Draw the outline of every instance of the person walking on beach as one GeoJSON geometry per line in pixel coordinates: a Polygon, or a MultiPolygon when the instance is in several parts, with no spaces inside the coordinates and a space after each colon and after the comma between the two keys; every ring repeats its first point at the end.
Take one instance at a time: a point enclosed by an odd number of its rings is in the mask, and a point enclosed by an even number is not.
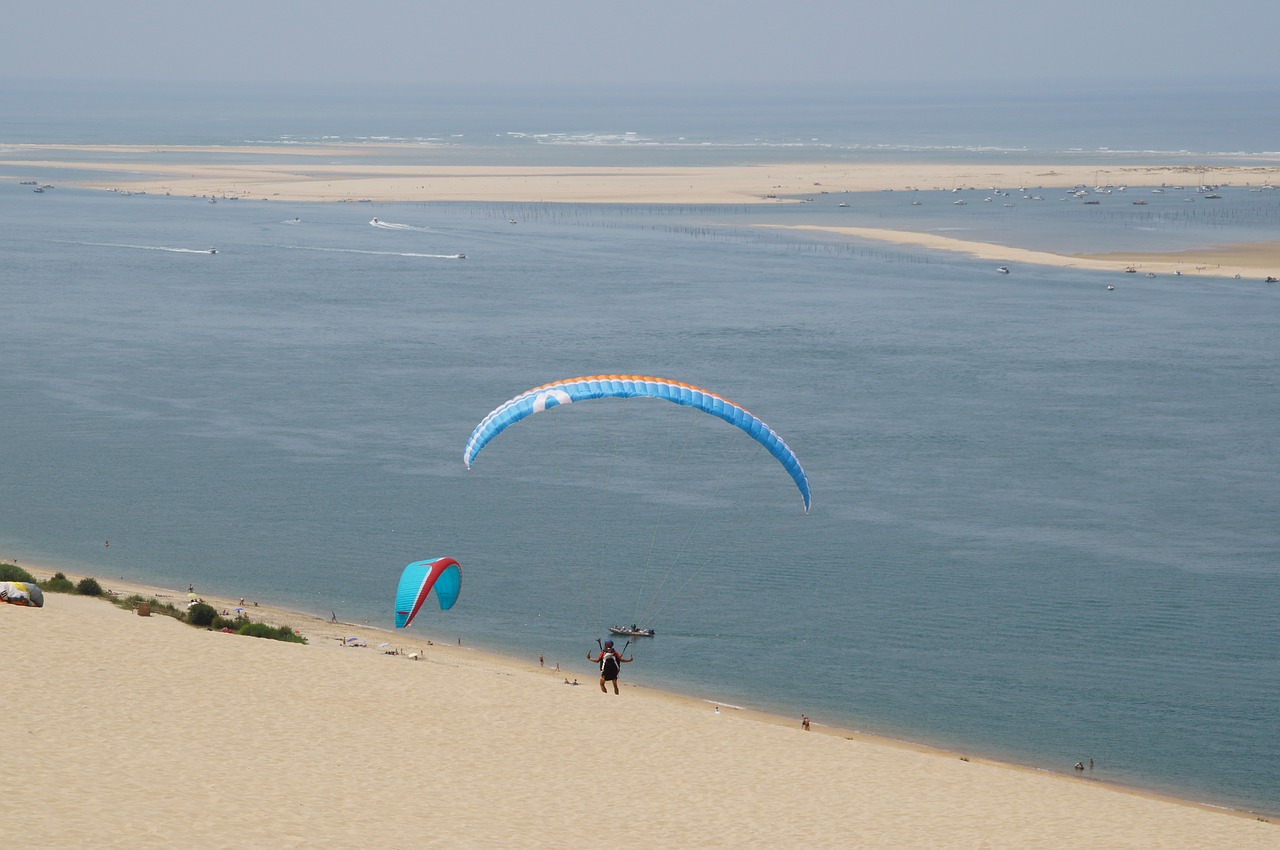
{"type": "Polygon", "coordinates": [[[614,647],[613,640],[606,640],[603,645],[598,656],[593,658],[588,651],[587,659],[600,664],[600,689],[607,694],[606,682],[612,682],[614,693],[618,694],[619,690],[617,681],[621,663],[630,663],[633,659],[623,657],[614,647]]]}

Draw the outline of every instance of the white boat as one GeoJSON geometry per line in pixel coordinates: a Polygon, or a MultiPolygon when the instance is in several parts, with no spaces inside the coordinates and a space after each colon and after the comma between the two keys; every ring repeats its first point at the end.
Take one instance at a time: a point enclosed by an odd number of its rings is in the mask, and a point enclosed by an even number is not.
{"type": "Polygon", "coordinates": [[[1009,274],[1009,269],[1005,266],[1001,266],[996,269],[996,271],[1001,274],[1009,274]]]}

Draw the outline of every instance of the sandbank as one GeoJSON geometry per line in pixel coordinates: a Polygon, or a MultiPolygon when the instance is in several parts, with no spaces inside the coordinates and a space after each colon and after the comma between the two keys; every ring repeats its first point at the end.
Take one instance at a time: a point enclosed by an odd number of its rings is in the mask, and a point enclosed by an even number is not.
{"type": "Polygon", "coordinates": [[[698,204],[790,203],[825,192],[901,191],[997,187],[1024,188],[1109,185],[1152,186],[1205,183],[1255,186],[1280,183],[1280,165],[1112,165],[808,162],[713,166],[594,167],[461,165],[431,161],[443,157],[430,146],[395,145],[192,147],[170,146],[10,145],[0,147],[0,166],[17,175],[25,169],[54,168],[95,173],[76,185],[133,192],[317,202],[352,201],[449,201],[698,204]]]}
{"type": "MultiPolygon", "coordinates": [[[[1143,187],[1210,184],[1262,186],[1280,184],[1280,165],[1032,165],[908,163],[801,163],[716,166],[575,167],[431,164],[438,155],[431,146],[384,145],[172,146],[10,145],[0,148],[0,167],[18,175],[45,168],[87,174],[72,185],[122,192],[232,199],[260,199],[296,202],[464,202],[659,204],[669,205],[786,204],[815,200],[823,193],[967,189],[1001,187],[1037,188],[1099,185],[1143,187]]],[[[1169,253],[1060,254],[957,239],[931,234],[872,228],[799,225],[804,229],[967,254],[1005,264],[1022,263],[1110,271],[1132,267],[1145,274],[1256,278],[1280,275],[1280,242],[1211,246],[1169,253]]]]}
{"type": "MultiPolygon", "coordinates": [[[[142,617],[98,599],[49,593],[42,610],[0,606],[0,633],[9,663],[3,698],[7,744],[0,749],[0,772],[11,814],[4,833],[16,847],[298,847],[597,848],[601,846],[875,848],[953,847],[1274,848],[1280,841],[1280,826],[1250,816],[1128,791],[1090,779],[1019,768],[839,730],[723,707],[625,684],[621,696],[601,694],[582,661],[558,670],[435,642],[414,628],[395,634],[248,603],[254,618],[295,627],[311,641],[304,646],[200,630],[162,616],[142,617]],[[368,644],[357,649],[338,642],[354,635],[368,644]]],[[[239,599],[204,597],[217,608],[237,606],[239,599]]],[[[123,594],[138,589],[122,582],[102,584],[123,594]]],[[[156,590],[180,602],[185,592],[156,590]]]]}
{"type": "Polygon", "coordinates": [[[894,244],[915,246],[933,250],[962,253],[1008,266],[1017,263],[1122,273],[1163,276],[1238,277],[1259,280],[1280,275],[1280,242],[1243,243],[1164,253],[1138,252],[1119,252],[1096,254],[1063,254],[1025,249],[984,242],[965,240],[931,233],[845,226],[798,225],[762,225],[760,226],[828,233],[894,244]]]}

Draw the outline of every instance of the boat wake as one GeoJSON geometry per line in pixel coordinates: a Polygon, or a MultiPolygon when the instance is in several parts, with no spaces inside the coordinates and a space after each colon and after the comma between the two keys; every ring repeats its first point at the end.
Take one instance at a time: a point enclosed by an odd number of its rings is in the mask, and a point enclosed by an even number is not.
{"type": "Polygon", "coordinates": [[[118,248],[158,251],[176,253],[199,254],[216,254],[217,250],[213,248],[193,249],[189,248],[118,243],[79,242],[74,243],[88,246],[118,248]]]}
{"type": "Polygon", "coordinates": [[[377,251],[371,250],[344,248],[337,248],[310,246],[284,245],[279,247],[289,250],[296,250],[367,255],[435,259],[465,259],[466,255],[461,253],[451,254],[444,254],[412,252],[377,251]]]}
{"type": "Polygon", "coordinates": [[[373,218],[369,223],[373,227],[390,230],[424,232],[430,232],[430,228],[406,224],[388,222],[382,221],[377,218],[373,218]]]}

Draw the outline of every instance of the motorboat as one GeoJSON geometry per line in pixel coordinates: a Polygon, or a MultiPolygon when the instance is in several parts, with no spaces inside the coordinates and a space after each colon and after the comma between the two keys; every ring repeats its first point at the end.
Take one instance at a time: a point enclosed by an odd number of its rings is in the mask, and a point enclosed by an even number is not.
{"type": "Polygon", "coordinates": [[[1009,274],[1009,268],[1005,266],[1001,266],[996,269],[996,271],[1001,274],[1009,274]]]}
{"type": "Polygon", "coordinates": [[[616,635],[634,637],[644,636],[651,637],[656,634],[655,630],[651,628],[640,628],[634,624],[629,627],[613,626],[607,627],[610,633],[616,635]]]}

